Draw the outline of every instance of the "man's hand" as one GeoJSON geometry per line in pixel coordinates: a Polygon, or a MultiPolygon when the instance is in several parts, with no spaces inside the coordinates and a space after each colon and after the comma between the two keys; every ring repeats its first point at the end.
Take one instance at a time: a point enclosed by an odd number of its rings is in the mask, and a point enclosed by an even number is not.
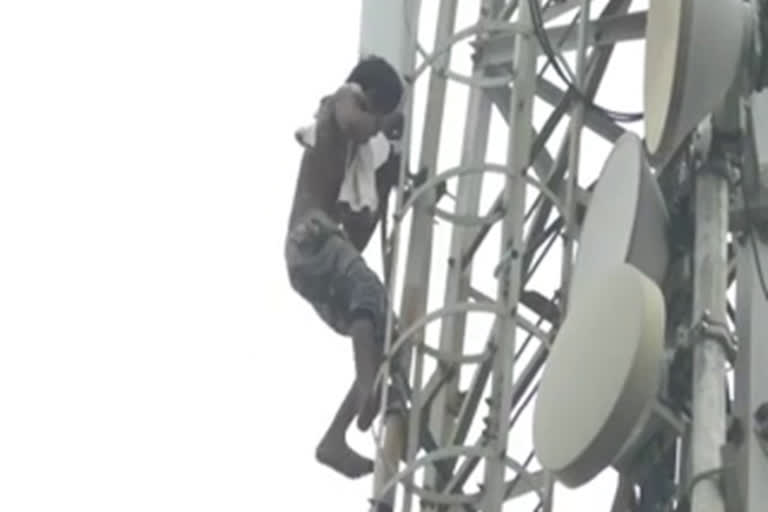
{"type": "Polygon", "coordinates": [[[344,86],[335,93],[335,105],[334,112],[336,120],[345,135],[357,143],[365,143],[377,133],[381,131],[391,140],[399,139],[402,135],[404,120],[402,112],[396,111],[386,115],[380,116],[371,112],[363,95],[348,86],[344,86]]]}
{"type": "Polygon", "coordinates": [[[388,115],[382,117],[380,121],[381,130],[389,140],[399,140],[402,136],[404,128],[404,114],[398,110],[388,115]]]}
{"type": "Polygon", "coordinates": [[[364,97],[359,93],[348,86],[339,89],[336,93],[334,99],[334,112],[335,118],[342,132],[356,143],[362,143],[366,142],[379,131],[380,127],[381,118],[368,111],[364,97]]]}

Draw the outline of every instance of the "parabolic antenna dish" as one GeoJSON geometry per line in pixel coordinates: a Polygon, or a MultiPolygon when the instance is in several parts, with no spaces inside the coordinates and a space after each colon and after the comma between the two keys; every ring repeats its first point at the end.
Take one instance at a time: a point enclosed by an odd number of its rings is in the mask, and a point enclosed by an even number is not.
{"type": "Polygon", "coordinates": [[[653,164],[659,166],[665,164],[684,139],[708,113],[717,107],[736,78],[742,63],[748,35],[748,3],[741,0],[650,0],[647,20],[644,89],[646,143],[653,164]]]}
{"type": "Polygon", "coordinates": [[[550,471],[566,486],[575,487],[585,484],[622,455],[622,449],[642,427],[656,399],[661,381],[664,352],[665,305],[662,293],[655,283],[631,265],[618,263],[604,269],[602,277],[583,293],[578,301],[570,305],[569,313],[557,336],[542,377],[534,412],[533,434],[534,446],[542,467],[550,471]]]}
{"type": "Polygon", "coordinates": [[[618,139],[604,166],[591,198],[583,224],[569,292],[569,304],[580,300],[579,295],[595,281],[604,279],[605,269],[621,262],[627,262],[635,266],[657,283],[661,283],[665,275],[669,259],[667,236],[668,216],[663,197],[657,183],[646,162],[642,142],[637,135],[627,132],[618,139]]]}

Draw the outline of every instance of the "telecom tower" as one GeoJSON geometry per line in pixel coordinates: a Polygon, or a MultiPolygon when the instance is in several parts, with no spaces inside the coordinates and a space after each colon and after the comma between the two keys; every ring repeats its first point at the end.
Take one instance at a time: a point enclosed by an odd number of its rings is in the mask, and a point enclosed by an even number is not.
{"type": "Polygon", "coordinates": [[[388,232],[388,276],[398,316],[383,374],[390,384],[382,402],[372,506],[375,510],[439,510],[444,511],[561,510],[554,483],[578,488],[610,468],[619,474],[611,511],[763,512],[768,504],[768,300],[763,266],[768,266],[768,96],[759,92],[768,81],[768,10],[764,0],[650,0],[647,10],[630,10],[632,0],[605,1],[601,12],[592,12],[590,0],[482,0],[476,24],[460,31],[456,27],[458,0],[440,0],[433,49],[423,49],[418,37],[419,0],[362,0],[361,53],[379,53],[398,65],[411,84],[428,81],[424,113],[415,111],[410,93],[404,107],[408,117],[400,147],[405,156],[394,224],[388,232]],[[626,125],[642,117],[612,112],[592,102],[617,44],[645,39],[644,139],[626,125]],[[437,167],[448,82],[455,80],[470,87],[459,166],[448,170],[437,167]],[[580,137],[584,126],[615,144],[595,184],[579,187],[580,137]],[[506,161],[488,162],[489,124],[495,108],[509,125],[506,161]],[[492,318],[483,348],[470,355],[467,324],[477,314],[492,318]],[[472,76],[459,76],[448,65],[452,50],[470,43],[474,49],[472,76]],[[481,189],[490,172],[504,177],[492,208],[481,211],[481,189]],[[559,269],[557,294],[545,293],[532,284],[543,267],[559,269]],[[450,253],[436,254],[435,221],[450,223],[450,253]],[[533,126],[534,97],[554,107],[548,120],[533,126]],[[472,273],[495,271],[496,290],[478,290],[472,273]],[[490,270],[473,261],[482,248],[492,246],[497,259],[490,270]],[[512,441],[521,428],[535,449],[521,456],[512,441]],[[555,155],[546,150],[560,121],[568,125],[555,155]],[[412,144],[414,119],[424,115],[420,148],[412,144]],[[557,70],[561,85],[542,76],[544,66],[557,70]],[[445,275],[434,275],[435,260],[447,261],[445,275]],[[528,406],[535,408],[527,426],[518,421],[528,406]],[[573,72],[561,54],[576,51],[573,72]],[[429,296],[442,297],[437,307],[428,307],[429,296]],[[445,186],[450,179],[457,184],[452,198],[445,186]]]}

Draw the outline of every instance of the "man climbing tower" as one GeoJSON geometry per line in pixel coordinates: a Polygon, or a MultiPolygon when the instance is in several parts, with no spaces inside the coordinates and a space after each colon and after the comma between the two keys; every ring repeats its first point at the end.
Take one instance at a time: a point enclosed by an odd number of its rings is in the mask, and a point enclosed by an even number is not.
{"type": "Polygon", "coordinates": [[[372,387],[382,358],[388,304],[387,291],[379,278],[366,264],[361,255],[373,233],[391,188],[396,183],[399,159],[392,151],[390,141],[383,135],[402,124],[402,115],[397,111],[403,92],[402,82],[394,68],[382,58],[370,57],[359,61],[345,82],[335,93],[322,99],[314,124],[296,131],[296,138],[304,148],[289,223],[285,254],[291,285],[333,330],[352,339],[356,378],[317,448],[316,457],[322,463],[351,478],[356,478],[372,472],[373,462],[350,449],[346,441],[346,431],[356,416],[359,430],[368,430],[377,412],[379,392],[372,387]]]}

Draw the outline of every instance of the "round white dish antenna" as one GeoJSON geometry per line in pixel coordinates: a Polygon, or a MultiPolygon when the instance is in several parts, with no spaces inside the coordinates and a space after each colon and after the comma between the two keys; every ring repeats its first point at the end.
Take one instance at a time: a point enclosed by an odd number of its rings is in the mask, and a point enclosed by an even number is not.
{"type": "Polygon", "coordinates": [[[618,139],[604,166],[591,198],[582,227],[569,293],[569,304],[579,301],[579,294],[596,280],[602,279],[606,269],[620,262],[626,262],[635,266],[659,285],[665,277],[669,259],[669,253],[667,237],[668,215],[662,194],[645,158],[642,141],[637,135],[627,132],[618,139]]]}
{"type": "Polygon", "coordinates": [[[644,89],[646,143],[652,163],[657,166],[665,164],[680,145],[684,138],[711,112],[722,102],[728,89],[734,84],[742,67],[751,37],[752,15],[749,4],[741,0],[650,0],[647,20],[644,89]]]}
{"type": "Polygon", "coordinates": [[[570,307],[569,313],[557,336],[542,377],[534,412],[533,436],[534,446],[541,464],[566,486],[575,487],[585,484],[623,455],[624,448],[645,426],[657,399],[664,361],[665,305],[661,291],[655,283],[631,265],[619,262],[605,269],[602,275],[570,307]]]}

